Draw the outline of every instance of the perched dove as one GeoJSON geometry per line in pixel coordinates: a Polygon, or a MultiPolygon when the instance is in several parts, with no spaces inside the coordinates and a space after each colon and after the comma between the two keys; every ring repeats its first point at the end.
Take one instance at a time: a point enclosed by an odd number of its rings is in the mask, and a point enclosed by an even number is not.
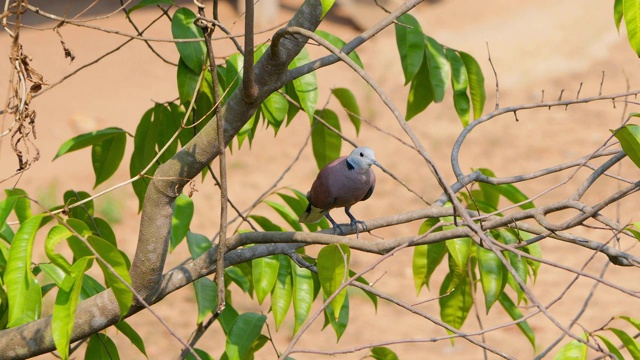
{"type": "Polygon", "coordinates": [[[307,209],[300,217],[299,222],[304,223],[311,223],[320,221],[324,215],[333,225],[335,234],[339,231],[344,234],[342,227],[335,222],[329,214],[329,210],[344,206],[346,215],[351,219],[350,225],[356,227],[356,235],[359,230],[357,225],[361,224],[366,232],[366,223],[358,220],[350,213],[350,209],[355,203],[366,200],[372,195],[375,186],[376,178],[371,166],[374,164],[380,166],[375,159],[374,151],[367,147],[358,147],[348,156],[341,157],[326,165],[319,173],[307,195],[309,202],[307,209]]]}

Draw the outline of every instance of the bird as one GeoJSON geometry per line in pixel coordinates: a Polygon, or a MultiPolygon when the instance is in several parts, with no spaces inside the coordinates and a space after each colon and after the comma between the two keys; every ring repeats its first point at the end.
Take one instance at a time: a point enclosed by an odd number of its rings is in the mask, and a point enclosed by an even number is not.
{"type": "Polygon", "coordinates": [[[346,215],[349,217],[351,226],[356,228],[356,236],[360,235],[357,224],[361,224],[365,232],[368,230],[364,221],[357,220],[351,213],[350,208],[356,203],[367,200],[373,193],[376,182],[376,177],[371,165],[380,166],[375,157],[374,151],[368,147],[357,147],[347,156],[341,157],[329,163],[320,170],[307,195],[309,203],[305,211],[299,218],[299,223],[312,223],[320,221],[324,215],[333,225],[334,234],[337,235],[338,231],[344,236],[344,229],[331,218],[329,211],[335,208],[344,207],[346,215]]]}

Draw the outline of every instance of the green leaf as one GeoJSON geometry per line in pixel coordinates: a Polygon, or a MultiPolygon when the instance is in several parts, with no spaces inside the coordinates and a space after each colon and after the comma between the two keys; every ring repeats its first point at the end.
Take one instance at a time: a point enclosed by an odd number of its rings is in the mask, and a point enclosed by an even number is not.
{"type": "Polygon", "coordinates": [[[38,266],[42,272],[48,279],[52,280],[55,285],[59,287],[62,286],[62,283],[66,275],[64,271],[55,265],[46,263],[43,263],[38,265],[38,266]]]}
{"type": "Polygon", "coordinates": [[[174,135],[180,130],[182,118],[175,117],[175,114],[166,106],[162,104],[156,104],[154,108],[154,121],[158,132],[156,141],[158,153],[166,147],[158,160],[163,163],[168,161],[176,153],[178,145],[177,137],[173,139],[174,135]]]}
{"type": "Polygon", "coordinates": [[[243,56],[236,53],[227,58],[225,66],[225,89],[223,98],[225,102],[235,90],[242,81],[243,56]]]}
{"type": "MultiPolygon", "coordinates": [[[[501,305],[513,320],[518,320],[523,317],[522,313],[511,299],[506,293],[502,292],[498,299],[501,305]]],[[[521,331],[527,338],[531,344],[534,349],[535,347],[535,334],[532,329],[529,325],[527,321],[521,321],[516,324],[521,331]]]]}
{"type": "Polygon", "coordinates": [[[17,232],[10,248],[9,257],[4,275],[4,282],[5,283],[9,306],[9,310],[8,327],[14,327],[34,321],[39,317],[41,306],[41,299],[31,298],[35,290],[31,288],[36,287],[40,290],[30,269],[32,260],[33,242],[44,215],[36,215],[23,222],[17,232]],[[35,302],[31,303],[27,300],[32,300],[35,302]]]}
{"type": "Polygon", "coordinates": [[[126,321],[122,320],[115,324],[116,328],[130,340],[132,344],[138,348],[140,352],[148,358],[143,340],[137,332],[126,322],[126,321]]]}
{"type": "Polygon", "coordinates": [[[360,110],[356,99],[353,93],[349,89],[345,88],[336,88],[332,90],[332,93],[340,103],[345,110],[350,120],[353,124],[356,131],[356,135],[360,134],[359,133],[361,123],[360,114],[360,110]]]}
{"type": "MultiPolygon", "coordinates": [[[[327,298],[334,294],[348,278],[348,273],[350,258],[350,250],[348,246],[344,244],[330,244],[321,249],[318,254],[317,261],[318,276],[323,293],[327,298]]],[[[343,288],[338,294],[330,303],[334,314],[338,315],[347,296],[347,289],[343,288]]]]}
{"type": "Polygon", "coordinates": [[[170,238],[171,242],[170,251],[172,251],[180,244],[187,234],[194,214],[194,205],[192,200],[187,196],[183,194],[180,194],[175,201],[172,219],[172,226],[170,238]]]}
{"type": "Polygon", "coordinates": [[[336,313],[333,307],[329,306],[324,309],[325,328],[327,324],[330,324],[336,333],[337,341],[339,341],[345,331],[348,324],[349,318],[349,311],[350,307],[349,302],[349,297],[347,296],[341,306],[338,313],[336,313]]]}
{"type": "MultiPolygon", "coordinates": [[[[172,19],[171,28],[174,39],[203,39],[203,35],[202,30],[195,25],[196,14],[187,8],[179,8],[174,14],[172,19]]],[[[200,74],[203,69],[205,61],[206,48],[202,40],[195,42],[179,42],[175,43],[181,58],[194,72],[200,74]]]]}
{"type": "Polygon", "coordinates": [[[25,221],[33,216],[33,213],[31,207],[31,201],[28,197],[28,194],[24,190],[16,188],[6,189],[5,193],[7,197],[7,200],[12,197],[16,197],[16,201],[13,207],[13,209],[21,225],[25,221]]]}
{"type": "MultiPolygon", "coordinates": [[[[373,304],[377,312],[378,299],[377,295],[376,295],[365,290],[361,291],[370,299],[373,304]]],[[[357,278],[356,277],[355,281],[364,285],[368,286],[371,284],[363,277],[361,276],[357,278]]],[[[349,277],[352,277],[356,275],[356,274],[353,270],[349,270],[349,277]]]]}
{"type": "Polygon", "coordinates": [[[308,316],[314,299],[314,282],[311,273],[308,269],[300,268],[293,262],[291,266],[293,278],[293,295],[294,315],[295,321],[293,333],[297,333],[297,332],[308,316]]]}
{"type": "Polygon", "coordinates": [[[134,11],[143,7],[158,5],[172,5],[174,4],[173,0],[142,0],[133,6],[127,11],[128,15],[129,15],[134,11]]]}
{"type": "Polygon", "coordinates": [[[376,360],[399,360],[398,356],[391,350],[389,348],[383,347],[373,347],[371,350],[371,354],[370,356],[376,360]]]}
{"type": "Polygon", "coordinates": [[[463,61],[467,72],[469,83],[469,90],[473,107],[474,120],[481,117],[483,112],[486,98],[486,95],[484,85],[484,77],[481,68],[475,59],[467,53],[461,51],[457,51],[463,61]]]}
{"type": "Polygon", "coordinates": [[[470,120],[470,116],[471,106],[469,97],[467,94],[467,89],[469,84],[467,71],[461,58],[454,50],[447,48],[445,52],[451,68],[451,81],[454,92],[453,96],[454,106],[458,115],[461,120],[463,127],[467,126],[470,120]]]}
{"type": "Polygon", "coordinates": [[[133,294],[127,285],[122,282],[123,279],[127,284],[131,285],[131,280],[127,266],[127,262],[121,252],[109,242],[96,236],[91,235],[86,239],[100,257],[110,265],[115,272],[115,274],[101,261],[97,261],[101,268],[108,286],[111,287],[118,303],[120,311],[121,318],[126,315],[133,301],[133,294]]]}
{"type": "MultiPolygon", "coordinates": [[[[347,43],[335,35],[322,30],[316,30],[315,33],[330,43],[337,48],[342,50],[342,49],[347,43]]],[[[348,57],[356,63],[360,68],[364,69],[364,65],[356,52],[353,51],[348,54],[348,57]]],[[[334,1],[336,0],[331,0],[334,1]]]]}
{"type": "Polygon", "coordinates": [[[624,320],[628,322],[632,325],[638,330],[640,330],[640,320],[635,319],[627,316],[618,316],[617,318],[623,319],[624,320]]]}
{"type": "Polygon", "coordinates": [[[624,358],[623,356],[616,346],[607,338],[601,335],[594,335],[599,338],[600,338],[607,348],[609,352],[610,352],[617,358],[614,360],[623,360],[624,358]]]}
{"type": "Polygon", "coordinates": [[[424,61],[411,81],[409,93],[407,101],[406,121],[408,121],[427,108],[429,104],[433,102],[434,98],[428,66],[426,61],[424,61]]]}
{"type": "Polygon", "coordinates": [[[252,344],[258,337],[266,320],[266,316],[254,313],[245,313],[238,316],[227,338],[226,347],[226,353],[230,360],[241,360],[245,358],[252,344]]]}
{"type": "Polygon", "coordinates": [[[471,246],[473,242],[471,238],[465,237],[466,238],[461,238],[449,240],[446,241],[446,246],[449,252],[452,256],[456,263],[459,268],[465,268],[468,259],[470,254],[471,246]]]}
{"type": "MultiPolygon", "coordinates": [[[[95,231],[95,228],[93,218],[95,212],[95,208],[93,200],[91,200],[86,202],[81,205],[71,208],[68,215],[70,218],[77,219],[82,221],[95,231]]],[[[89,193],[83,191],[67,190],[63,195],[63,199],[66,206],[70,206],[82,201],[91,197],[89,193]]]]}
{"type": "MultiPolygon", "coordinates": [[[[193,348],[193,349],[201,360],[215,360],[210,354],[203,350],[198,348],[193,348]]],[[[186,359],[189,360],[197,360],[197,359],[192,353],[188,353],[186,359]]]]}
{"type": "Polygon", "coordinates": [[[498,256],[493,251],[487,250],[478,246],[477,248],[478,266],[479,266],[481,282],[485,299],[486,312],[488,313],[490,309],[504,289],[503,279],[504,273],[503,265],[498,256]]]}
{"type": "MultiPolygon", "coordinates": [[[[316,76],[316,72],[311,72],[303,76],[292,81],[295,92],[300,100],[300,104],[304,110],[308,115],[310,120],[313,121],[313,117],[318,99],[318,89],[316,76]]],[[[305,47],[302,50],[290,64],[288,69],[292,69],[303,65],[311,61],[311,59],[305,47]]]]}
{"type": "Polygon", "coordinates": [[[632,48],[640,58],[640,0],[623,0],[623,10],[625,23],[627,30],[627,34],[629,42],[632,48]]]}
{"type": "Polygon", "coordinates": [[[120,128],[114,127],[110,127],[105,129],[104,129],[79,135],[72,138],[63,143],[60,147],[53,160],[54,160],[63,155],[86,147],[92,146],[112,137],[121,134],[126,135],[126,131],[120,128]]]}
{"type": "Polygon", "coordinates": [[[620,141],[622,148],[630,159],[633,161],[636,166],[640,168],[640,126],[633,124],[628,124],[615,131],[613,129],[612,132],[616,138],[620,141]]]}
{"type": "Polygon", "coordinates": [[[208,278],[204,277],[194,281],[193,283],[195,291],[198,308],[197,324],[201,324],[205,317],[217,309],[218,303],[217,286],[215,282],[208,278]]]}
{"type": "MultiPolygon", "coordinates": [[[[429,287],[430,278],[437,267],[442,261],[447,252],[447,248],[444,242],[432,243],[434,244],[420,245],[415,247],[413,256],[412,267],[414,279],[414,283],[416,288],[416,293],[418,296],[423,285],[429,287]]],[[[430,230],[435,225],[440,221],[436,218],[431,218],[424,221],[419,230],[419,234],[423,234],[430,230]]],[[[435,231],[439,231],[437,228],[435,231]]]]}
{"type": "Polygon", "coordinates": [[[271,308],[274,318],[277,332],[290,307],[292,298],[293,284],[290,259],[285,255],[280,254],[275,256],[277,257],[279,264],[277,278],[271,294],[271,308]]]}
{"type": "MultiPolygon", "coordinates": [[[[19,198],[18,196],[9,196],[4,200],[0,201],[0,224],[2,224],[2,226],[7,226],[6,223],[7,219],[14,208],[19,198]]],[[[11,241],[8,240],[7,241],[10,245],[11,241]]]]}
{"type": "Polygon", "coordinates": [[[62,359],[69,359],[69,348],[75,317],[75,311],[80,298],[80,294],[82,287],[82,283],[85,271],[91,267],[93,260],[91,257],[83,257],[76,262],[70,269],[70,274],[65,277],[56,297],[51,323],[52,331],[52,336],[57,349],[62,359]]]}
{"type": "Polygon", "coordinates": [[[263,230],[268,231],[277,231],[281,232],[286,230],[285,229],[275,224],[269,219],[265,217],[257,215],[250,215],[249,218],[257,222],[258,224],[263,230]]]}
{"type": "Polygon", "coordinates": [[[109,179],[115,172],[118,168],[123,158],[126,145],[126,133],[122,132],[105,139],[100,142],[94,144],[92,148],[92,163],[94,172],[96,179],[94,186],[94,189],[100,184],[109,179]]]}
{"type": "Polygon", "coordinates": [[[293,119],[297,114],[301,108],[300,107],[300,99],[299,99],[294,86],[292,82],[288,82],[290,83],[285,84],[284,88],[285,94],[289,97],[288,101],[290,102],[290,106],[288,107],[287,120],[287,127],[293,119]]]}
{"type": "Polygon", "coordinates": [[[397,19],[395,26],[396,41],[405,79],[405,85],[412,81],[422,66],[426,47],[424,40],[424,35],[420,25],[416,19],[410,14],[404,14],[397,19]]]}
{"type": "Polygon", "coordinates": [[[264,202],[272,208],[296,231],[303,231],[303,228],[297,220],[297,216],[295,216],[287,209],[281,204],[266,200],[264,202]]]}
{"type": "Polygon", "coordinates": [[[321,18],[324,18],[326,14],[331,8],[335,2],[335,0],[321,0],[322,10],[321,18]]]}
{"type": "MultiPolygon", "coordinates": [[[[471,286],[468,276],[459,281],[456,287],[447,295],[439,298],[440,310],[440,316],[442,321],[459,330],[466,319],[473,304],[473,296],[471,290],[471,286]]],[[[440,295],[443,295],[449,291],[450,285],[453,277],[448,272],[443,281],[440,290],[440,295]]]]}
{"type": "Polygon", "coordinates": [[[188,105],[192,100],[196,92],[196,88],[201,72],[202,71],[197,72],[193,70],[181,59],[179,59],[177,70],[177,78],[178,92],[181,104],[188,105]]]}
{"type": "Polygon", "coordinates": [[[197,259],[199,257],[207,251],[211,249],[212,245],[208,237],[201,234],[194,233],[189,230],[186,235],[187,243],[189,250],[193,260],[197,259]]]}
{"type": "Polygon", "coordinates": [[[274,287],[277,279],[279,266],[279,260],[273,256],[263,257],[252,260],[252,274],[255,290],[259,304],[261,304],[274,287]]]}
{"type": "MultiPolygon", "coordinates": [[[[131,157],[130,166],[130,176],[134,177],[140,174],[151,162],[157,154],[155,141],[147,141],[150,139],[157,139],[158,133],[157,127],[153,120],[154,108],[150,108],[143,116],[138,124],[134,139],[134,149],[131,157]]],[[[142,208],[145,194],[150,180],[144,176],[133,182],[132,186],[139,201],[139,212],[142,208]]],[[[152,175],[157,167],[157,164],[153,164],[146,174],[152,175]]]]}
{"type": "Polygon", "coordinates": [[[524,202],[530,199],[520,190],[512,184],[503,184],[498,186],[497,185],[497,189],[500,194],[506,198],[511,202],[515,204],[522,203],[519,207],[524,210],[536,208],[532,201],[524,202]]]}
{"type": "Polygon", "coordinates": [[[451,74],[451,68],[444,50],[443,46],[434,39],[428,36],[425,37],[426,47],[426,57],[428,65],[429,75],[431,82],[431,87],[433,94],[433,98],[436,103],[441,102],[444,98],[445,93],[451,74]]]}
{"type": "Polygon", "coordinates": [[[57,225],[52,227],[49,232],[45,241],[45,252],[49,260],[59,268],[65,272],[66,274],[70,274],[71,268],[71,264],[67,261],[65,257],[55,251],[55,246],[61,241],[67,239],[73,235],[69,229],[63,225],[57,225]]]}
{"type": "Polygon", "coordinates": [[[106,335],[101,333],[97,333],[90,336],[85,353],[85,360],[120,360],[119,356],[118,349],[113,340],[106,335]]]}
{"type": "Polygon", "coordinates": [[[620,29],[620,25],[623,17],[623,0],[615,0],[614,3],[614,9],[613,7],[614,13],[614,22],[616,26],[618,33],[620,29]]]}
{"type": "Polygon", "coordinates": [[[266,120],[268,121],[269,125],[273,127],[276,135],[286,117],[288,110],[288,102],[285,97],[278,93],[279,92],[274,92],[265,99],[260,108],[266,120]]]}
{"type": "MultiPolygon", "coordinates": [[[[319,169],[321,169],[330,162],[336,159],[340,156],[340,152],[342,143],[342,138],[336,133],[320,122],[316,122],[313,126],[311,136],[313,153],[319,169]]],[[[339,132],[341,131],[340,123],[337,115],[332,110],[325,109],[315,113],[329,125],[339,132]]]]}
{"type": "MultiPolygon", "coordinates": [[[[518,255],[506,250],[504,253],[506,258],[507,258],[517,274],[526,285],[527,279],[527,262],[522,260],[518,255]]],[[[510,232],[506,230],[499,230],[501,231],[491,233],[499,240],[508,245],[514,244],[518,243],[518,239],[510,232]]],[[[524,299],[524,292],[511,273],[508,274],[508,283],[512,289],[514,289],[518,295],[518,303],[524,299]]]]}
{"type": "Polygon", "coordinates": [[[225,275],[231,280],[235,283],[246,293],[248,293],[253,297],[253,287],[252,274],[251,263],[243,263],[230,267],[225,268],[225,275]]]}
{"type": "MultiPolygon", "coordinates": [[[[622,330],[615,328],[606,328],[613,332],[620,340],[624,346],[629,352],[634,360],[640,359],[640,347],[637,341],[631,336],[622,330]]],[[[586,344],[585,347],[585,353],[586,351],[586,344]]]]}
{"type": "MultiPolygon", "coordinates": [[[[576,340],[573,340],[566,345],[561,348],[558,353],[554,356],[554,360],[587,360],[587,352],[588,348],[586,344],[581,343],[576,340]]],[[[582,339],[586,338],[583,334],[582,339]]]]}

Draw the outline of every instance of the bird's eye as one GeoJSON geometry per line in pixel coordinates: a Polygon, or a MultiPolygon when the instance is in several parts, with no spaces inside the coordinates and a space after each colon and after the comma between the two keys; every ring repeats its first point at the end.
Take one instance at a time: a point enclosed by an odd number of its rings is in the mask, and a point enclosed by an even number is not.
{"type": "Polygon", "coordinates": [[[361,156],[359,157],[364,157],[364,155],[361,151],[359,155],[361,156]]]}

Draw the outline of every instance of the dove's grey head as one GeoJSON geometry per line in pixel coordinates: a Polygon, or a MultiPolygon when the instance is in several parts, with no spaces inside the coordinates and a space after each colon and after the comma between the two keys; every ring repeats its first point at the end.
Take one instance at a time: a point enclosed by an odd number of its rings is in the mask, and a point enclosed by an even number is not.
{"type": "Polygon", "coordinates": [[[374,152],[371,148],[367,147],[358,147],[351,152],[347,159],[349,164],[353,166],[355,170],[361,171],[368,170],[373,164],[378,165],[377,161],[376,161],[374,152]]]}

